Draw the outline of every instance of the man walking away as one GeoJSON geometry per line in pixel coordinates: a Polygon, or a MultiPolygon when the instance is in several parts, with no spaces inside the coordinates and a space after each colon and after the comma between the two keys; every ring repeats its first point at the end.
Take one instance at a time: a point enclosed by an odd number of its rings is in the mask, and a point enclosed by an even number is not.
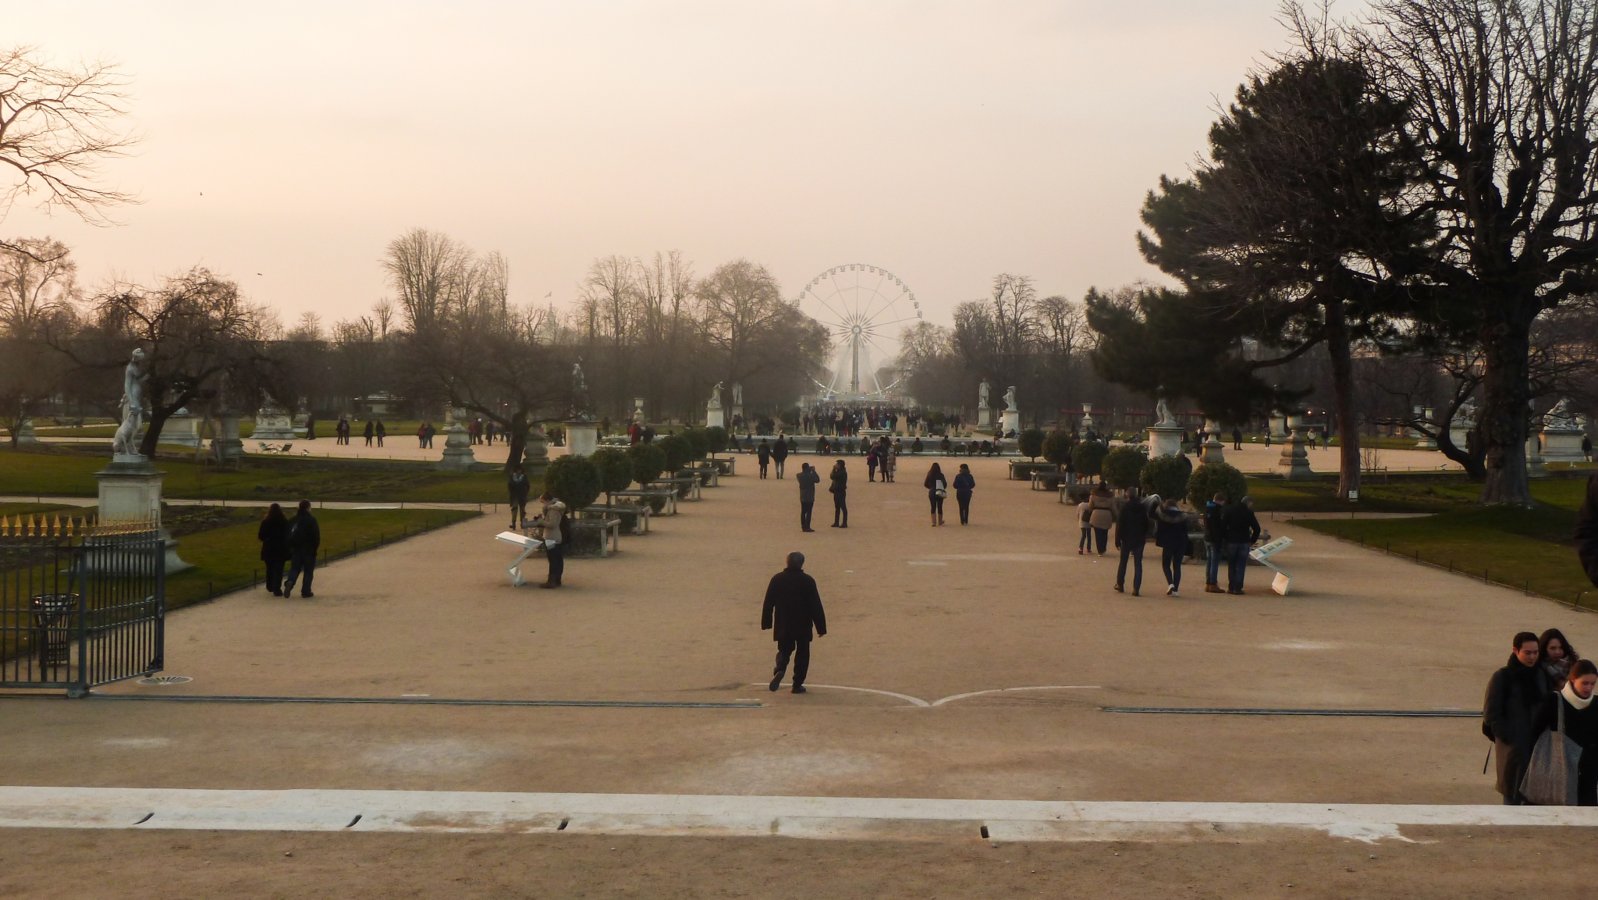
{"type": "Polygon", "coordinates": [[[519,526],[525,528],[527,524],[525,512],[530,493],[530,484],[522,464],[518,463],[510,471],[507,484],[511,523],[509,527],[514,530],[519,526]]]}
{"type": "Polygon", "coordinates": [[[829,492],[833,493],[834,511],[834,521],[831,527],[848,528],[847,489],[847,481],[848,477],[845,465],[845,461],[840,459],[835,464],[830,476],[829,492]]]}
{"type": "Polygon", "coordinates": [[[970,500],[976,484],[967,464],[960,464],[958,473],[953,480],[953,485],[956,495],[961,525],[968,525],[970,500]]]}
{"type": "Polygon", "coordinates": [[[771,449],[766,439],[762,438],[757,448],[757,453],[759,469],[759,478],[763,480],[767,478],[768,467],[771,455],[771,449]]]}
{"type": "Polygon", "coordinates": [[[1252,507],[1252,497],[1245,496],[1238,502],[1227,507],[1222,514],[1222,552],[1228,566],[1228,595],[1243,595],[1245,575],[1251,546],[1260,538],[1261,529],[1252,507]]]}
{"type": "MultiPolygon", "coordinates": [[[[1118,592],[1123,592],[1129,556],[1134,563],[1133,596],[1139,596],[1142,576],[1142,556],[1148,536],[1150,522],[1148,509],[1133,490],[1121,509],[1116,522],[1115,545],[1120,552],[1118,569],[1114,589],[1118,592]]],[[[1159,498],[1155,494],[1153,501],[1157,503],[1159,498]]]]}
{"type": "Polygon", "coordinates": [[[301,598],[314,598],[312,585],[320,539],[319,524],[310,511],[311,505],[309,500],[301,500],[298,505],[298,512],[290,522],[288,540],[290,555],[290,568],[283,589],[283,596],[290,596],[302,573],[301,598]]]}
{"type": "Polygon", "coordinates": [[[784,479],[785,463],[789,450],[785,436],[779,432],[776,441],[771,449],[771,456],[775,469],[775,475],[777,479],[784,479]]]}
{"type": "Polygon", "coordinates": [[[799,489],[801,512],[801,528],[803,532],[813,532],[811,525],[813,508],[816,488],[820,480],[819,474],[809,463],[803,463],[801,471],[797,477],[799,489]]]}
{"type": "Polygon", "coordinates": [[[542,509],[540,515],[533,520],[540,528],[540,534],[545,543],[546,554],[548,559],[548,573],[545,582],[539,586],[545,590],[561,587],[564,567],[564,548],[569,528],[566,519],[566,506],[546,489],[541,496],[542,509]]]}
{"type": "Polygon", "coordinates": [[[809,648],[812,637],[812,626],[817,637],[827,634],[824,611],[815,580],[801,569],[806,558],[797,551],[788,554],[785,569],[771,578],[764,600],[761,621],[761,630],[773,630],[778,649],[769,690],[775,692],[780,688],[791,654],[794,660],[793,694],[805,694],[804,682],[809,668],[809,648]]]}
{"type": "Polygon", "coordinates": [[[1488,684],[1484,703],[1482,728],[1484,736],[1493,741],[1497,760],[1497,789],[1502,795],[1504,805],[1521,805],[1525,803],[1520,788],[1534,743],[1539,736],[1535,725],[1541,705],[1549,698],[1552,686],[1539,663],[1540,652],[1537,634],[1528,631],[1518,633],[1513,637],[1512,654],[1505,666],[1494,673],[1488,684]]]}
{"type": "Polygon", "coordinates": [[[1206,582],[1205,591],[1209,593],[1225,593],[1218,583],[1219,566],[1223,555],[1223,537],[1222,520],[1228,499],[1226,492],[1216,492],[1211,501],[1206,502],[1202,515],[1202,525],[1206,548],[1206,582]]]}

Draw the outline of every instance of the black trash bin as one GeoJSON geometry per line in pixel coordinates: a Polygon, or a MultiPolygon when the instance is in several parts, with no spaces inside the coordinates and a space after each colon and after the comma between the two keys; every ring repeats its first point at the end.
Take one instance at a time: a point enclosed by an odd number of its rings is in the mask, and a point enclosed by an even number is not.
{"type": "Polygon", "coordinates": [[[34,642],[39,650],[39,663],[42,668],[47,669],[69,666],[74,620],[79,604],[79,595],[75,593],[39,594],[31,597],[31,608],[34,624],[34,642]]]}

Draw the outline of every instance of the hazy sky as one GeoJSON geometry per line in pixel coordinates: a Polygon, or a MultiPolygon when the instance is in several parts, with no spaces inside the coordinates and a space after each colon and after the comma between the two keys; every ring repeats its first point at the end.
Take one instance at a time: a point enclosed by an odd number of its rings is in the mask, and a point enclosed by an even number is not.
{"type": "Polygon", "coordinates": [[[508,257],[515,300],[572,299],[593,258],[680,248],[701,274],[740,256],[769,266],[790,298],[825,268],[858,261],[891,270],[916,292],[929,319],[946,324],[955,303],[984,296],[995,272],[1031,274],[1042,293],[1070,295],[1154,276],[1135,250],[1138,205],[1161,173],[1186,173],[1216,112],[1244,75],[1285,43],[1275,0],[761,2],[485,2],[51,2],[9,7],[4,41],[38,46],[57,61],[114,60],[132,78],[130,127],[144,138],[131,157],[105,166],[106,184],[137,193],[143,203],[117,211],[118,227],[95,228],[18,203],[0,224],[8,237],[54,235],[71,245],[90,288],[114,276],[144,282],[200,264],[237,279],[251,298],[275,306],[286,323],[313,309],[327,322],[358,315],[389,291],[380,264],[387,242],[412,227],[425,227],[508,257]]]}

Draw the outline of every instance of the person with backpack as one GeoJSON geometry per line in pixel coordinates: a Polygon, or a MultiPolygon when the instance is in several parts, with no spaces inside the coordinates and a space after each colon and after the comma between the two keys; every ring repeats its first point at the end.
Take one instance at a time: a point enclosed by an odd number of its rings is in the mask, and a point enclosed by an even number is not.
{"type": "Polygon", "coordinates": [[[1211,500],[1206,502],[1201,517],[1206,549],[1206,581],[1205,592],[1210,593],[1225,593],[1218,583],[1219,568],[1222,557],[1222,517],[1228,500],[1226,492],[1216,492],[1211,500]]]}
{"type": "Polygon", "coordinates": [[[544,541],[548,564],[548,573],[545,582],[538,586],[544,589],[553,589],[561,586],[564,567],[564,548],[569,541],[570,527],[566,505],[546,489],[541,496],[542,510],[533,523],[539,528],[539,536],[544,541]]]}
{"type": "Polygon", "coordinates": [[[1183,562],[1188,546],[1187,516],[1179,507],[1177,498],[1173,497],[1154,507],[1155,527],[1155,544],[1162,550],[1161,563],[1162,571],[1168,583],[1167,596],[1178,596],[1183,562]]]}

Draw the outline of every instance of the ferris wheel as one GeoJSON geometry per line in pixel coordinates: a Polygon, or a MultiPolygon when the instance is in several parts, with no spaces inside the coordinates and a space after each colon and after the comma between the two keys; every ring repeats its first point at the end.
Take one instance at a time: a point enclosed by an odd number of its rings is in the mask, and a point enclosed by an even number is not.
{"type": "Polygon", "coordinates": [[[827,328],[837,350],[828,383],[816,382],[831,397],[842,396],[852,398],[881,397],[899,382],[881,383],[877,375],[878,367],[896,357],[899,347],[898,335],[903,327],[922,320],[922,312],[913,292],[897,277],[881,267],[862,264],[849,264],[832,267],[811,280],[801,291],[798,300],[801,310],[827,328]]]}

